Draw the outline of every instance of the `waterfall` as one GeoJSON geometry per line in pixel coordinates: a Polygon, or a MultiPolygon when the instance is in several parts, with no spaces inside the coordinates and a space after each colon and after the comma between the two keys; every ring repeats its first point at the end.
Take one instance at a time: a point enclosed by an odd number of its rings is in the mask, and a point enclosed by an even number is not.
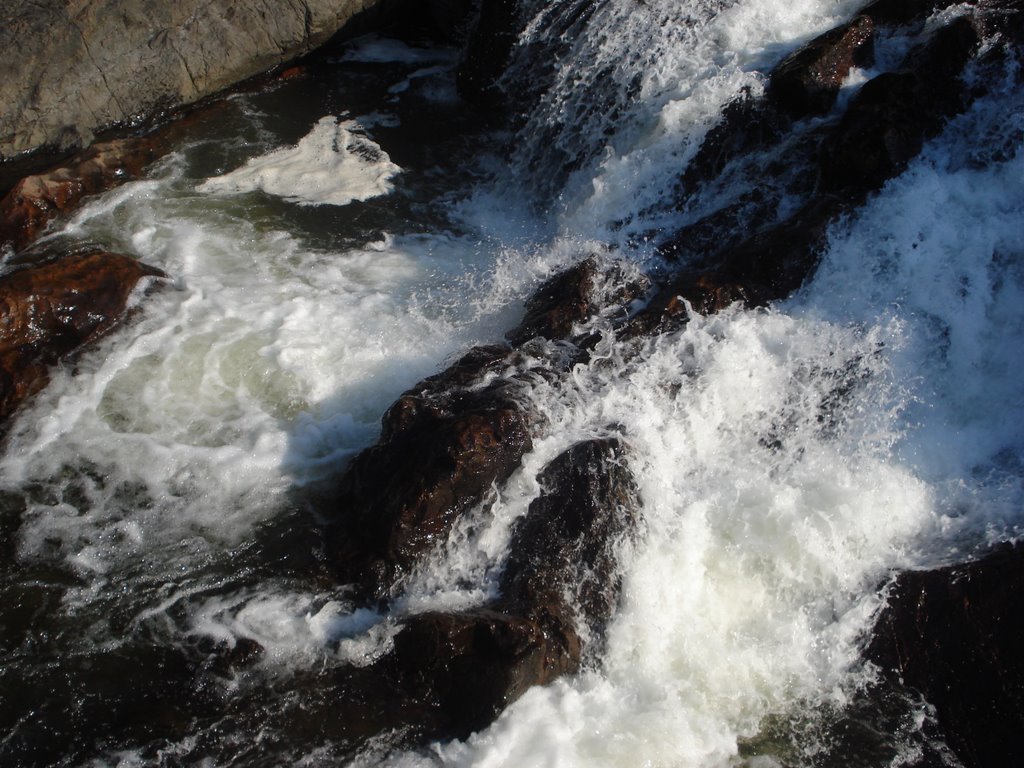
{"type": "MultiPolygon", "coordinates": [[[[894,572],[958,561],[990,544],[1019,537],[1024,496],[1024,394],[1017,368],[1024,335],[1024,97],[1014,56],[966,70],[986,86],[892,179],[829,223],[818,269],[794,295],[756,307],[733,306],[648,336],[631,337],[613,312],[586,321],[593,347],[561,377],[538,376],[516,393],[540,425],[519,468],[416,566],[386,607],[358,603],[323,558],[320,505],[348,461],[378,438],[382,413],[401,393],[474,346],[498,341],[521,318],[523,302],[544,279],[592,254],[617,285],[674,269],[661,246],[673,234],[733,205],[744,233],[783,219],[815,194],[805,179],[770,175],[799,141],[836,114],[794,120],[792,139],[730,160],[717,178],[688,190],[682,177],[731,102],[763,96],[769,71],[792,51],[861,10],[856,0],[528,0],[500,88],[521,98],[510,127],[480,122],[454,92],[458,52],[367,36],[311,67],[313,75],[233,96],[189,128],[179,146],[145,177],[94,199],[44,239],[51,248],[88,242],[135,255],[171,274],[173,286],[140,302],[132,321],[63,368],[12,422],[0,466],[4,518],[17,519],[14,561],[0,573],[6,611],[0,689],[18,692],[4,748],[26,765],[333,764],[415,766],[814,766],[858,765],[888,767],[939,753],[926,703],[885,693],[861,652],[894,572]],[[334,719],[356,718],[338,671],[368,668],[388,654],[409,616],[482,607],[497,594],[513,528],[543,490],[537,477],[550,462],[580,441],[611,436],[624,440],[642,511],[636,537],[619,543],[621,603],[581,673],[527,691],[489,726],[464,739],[418,740],[415,727],[356,738],[334,719]],[[263,650],[255,661],[231,665],[252,646],[263,650]]],[[[839,104],[919,40],[904,32],[881,35],[872,67],[850,71],[839,104]]],[[[554,340],[523,348],[526,369],[567,352],[554,340]]]]}

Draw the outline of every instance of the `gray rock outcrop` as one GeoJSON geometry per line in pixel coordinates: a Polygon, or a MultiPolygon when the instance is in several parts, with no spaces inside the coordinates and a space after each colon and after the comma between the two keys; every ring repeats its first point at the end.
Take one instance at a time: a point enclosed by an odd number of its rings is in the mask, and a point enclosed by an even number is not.
{"type": "Polygon", "coordinates": [[[64,150],[90,143],[96,131],[112,125],[125,124],[201,98],[306,53],[325,42],[360,12],[393,3],[386,0],[91,0],[0,0],[0,131],[0,161],[42,147],[64,150]]]}

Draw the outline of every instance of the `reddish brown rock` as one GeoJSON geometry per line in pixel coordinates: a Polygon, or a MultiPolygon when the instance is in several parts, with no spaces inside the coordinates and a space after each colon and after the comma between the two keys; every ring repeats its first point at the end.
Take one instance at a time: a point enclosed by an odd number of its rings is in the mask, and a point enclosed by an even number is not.
{"type": "Polygon", "coordinates": [[[517,468],[524,453],[531,447],[527,413],[507,394],[508,382],[499,378],[480,388],[471,386],[509,364],[510,350],[500,347],[476,349],[446,371],[424,381],[400,397],[384,416],[381,440],[352,460],[338,486],[332,543],[341,578],[362,583],[372,595],[383,596],[397,576],[411,567],[422,554],[446,537],[457,517],[489,495],[494,484],[503,482],[517,468]]]}
{"type": "Polygon", "coordinates": [[[602,270],[595,258],[590,257],[555,275],[543,283],[525,303],[525,316],[517,327],[506,333],[506,338],[514,344],[521,344],[535,337],[541,337],[551,340],[568,339],[572,334],[574,326],[589,320],[608,305],[625,304],[641,295],[647,284],[640,281],[624,281],[620,272],[615,266],[602,270]],[[599,287],[601,283],[616,285],[611,295],[600,296],[599,287]]]}
{"type": "Polygon", "coordinates": [[[538,479],[545,490],[530,506],[513,531],[509,558],[500,584],[506,609],[538,620],[564,638],[580,624],[587,628],[589,637],[598,639],[618,605],[620,583],[616,546],[636,531],[639,503],[635,482],[624,461],[625,448],[617,438],[581,442],[557,457],[543,471],[538,479]]]}
{"type": "Polygon", "coordinates": [[[372,677],[362,680],[381,694],[381,680],[387,681],[391,726],[415,724],[434,733],[462,738],[491,722],[509,704],[535,685],[544,685],[580,669],[587,648],[599,648],[604,629],[617,606],[620,588],[617,544],[636,531],[638,502],[635,484],[623,461],[624,446],[616,439],[591,440],[573,446],[550,463],[539,476],[545,490],[515,527],[510,544],[510,553],[501,582],[502,598],[487,606],[458,614],[431,612],[410,617],[396,637],[393,650],[379,662],[372,677]]]}
{"type": "Polygon", "coordinates": [[[0,277],[0,419],[8,416],[23,400],[43,387],[48,380],[48,367],[79,347],[95,340],[111,329],[124,316],[129,296],[143,277],[163,275],[160,271],[127,256],[98,252],[71,256],[52,262],[23,269],[0,277]]]}
{"type": "Polygon", "coordinates": [[[1024,730],[1024,618],[1024,545],[1003,545],[986,557],[970,563],[930,571],[902,573],[894,583],[888,605],[876,624],[866,656],[904,684],[918,690],[934,708],[947,742],[967,768],[1024,765],[1024,748],[1019,737],[1024,730]]]}
{"type": "Polygon", "coordinates": [[[870,64],[873,54],[874,21],[868,16],[858,16],[850,23],[821,35],[781,62],[770,75],[767,95],[773,102],[794,117],[826,113],[835,102],[842,82],[854,66],[864,66],[870,64]]]}
{"type": "Polygon", "coordinates": [[[405,719],[422,727],[424,721],[434,720],[434,727],[446,735],[462,738],[487,725],[509,704],[535,685],[545,685],[562,676],[577,671],[579,663],[579,647],[573,632],[569,638],[557,636],[532,619],[483,608],[459,614],[427,613],[412,617],[395,639],[393,653],[380,664],[386,676],[397,681],[396,687],[406,701],[405,719]]]}
{"type": "Polygon", "coordinates": [[[21,180],[0,202],[0,247],[7,244],[16,251],[23,248],[41,234],[49,222],[79,206],[85,197],[102,192],[141,175],[143,169],[165,151],[163,143],[155,139],[143,138],[130,138],[95,144],[74,159],[45,173],[29,176],[21,180]]]}

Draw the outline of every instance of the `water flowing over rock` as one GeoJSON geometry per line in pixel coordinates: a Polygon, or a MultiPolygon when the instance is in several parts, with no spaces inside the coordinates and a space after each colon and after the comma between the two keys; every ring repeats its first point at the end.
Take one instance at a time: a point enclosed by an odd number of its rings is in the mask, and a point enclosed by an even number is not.
{"type": "Polygon", "coordinates": [[[49,263],[22,269],[0,277],[0,419],[9,416],[22,401],[42,388],[48,380],[48,368],[73,351],[97,339],[112,328],[123,318],[130,296],[141,279],[164,274],[127,256],[107,253],[90,253],[71,256],[49,263]]]}
{"type": "Polygon", "coordinates": [[[1024,752],[1019,736],[1024,725],[1024,661],[1020,652],[1024,644],[1024,617],[1019,609],[1024,596],[1024,546],[1005,545],[977,561],[930,571],[902,573],[891,588],[889,603],[877,622],[866,656],[905,685],[917,690],[935,707],[939,724],[945,731],[947,742],[967,768],[1020,765],[1024,752]]]}
{"type": "Polygon", "coordinates": [[[534,291],[525,304],[525,316],[518,326],[506,333],[506,338],[517,346],[537,336],[550,340],[570,339],[575,327],[589,320],[601,311],[610,307],[621,307],[624,315],[626,305],[641,296],[648,286],[648,281],[640,279],[627,281],[616,267],[601,268],[595,258],[589,257],[550,278],[534,291]],[[611,293],[607,295],[599,289],[603,285],[613,286],[611,293]]]}
{"type": "Polygon", "coordinates": [[[538,620],[565,633],[565,628],[581,623],[590,638],[599,641],[616,608],[620,590],[617,549],[638,530],[638,493],[625,461],[627,450],[621,441],[610,437],[577,444],[550,463],[538,478],[545,492],[531,504],[528,513],[516,525],[500,587],[506,604],[513,610],[538,620]]]}
{"type": "MultiPolygon", "coordinates": [[[[1019,528],[1021,414],[1012,351],[1020,333],[1020,92],[1020,1],[879,0],[870,4],[628,0],[482,0],[464,51],[371,36],[305,61],[274,83],[223,99],[224,114],[195,128],[135,194],[109,195],[60,232],[60,218],[87,196],[140,173],[156,152],[135,139],[95,146],[60,169],[24,180],[0,206],[0,235],[18,264],[74,238],[137,250],[181,277],[108,361],[74,356],[132,311],[133,301],[163,273],[124,255],[86,252],[0,276],[0,419],[45,384],[54,364],[83,365],[9,428],[0,499],[0,691],[0,759],[27,765],[109,763],[567,765],[895,765],[934,735],[919,690],[967,768],[1020,762],[1013,743],[1024,721],[1017,546],[972,564],[898,576],[866,653],[885,679],[860,654],[881,579],[949,544],[1006,538],[1019,528]],[[269,194],[258,184],[231,190],[215,183],[261,159],[313,189],[308,168],[281,151],[317,121],[334,128],[349,120],[403,172],[373,197],[269,194]],[[523,279],[539,282],[510,331],[523,279]]],[[[23,3],[16,29],[51,12],[82,29],[74,45],[116,109],[112,118],[82,89],[89,110],[46,141],[71,147],[105,123],[135,121],[120,80],[151,91],[148,111],[194,96],[161,96],[168,65],[198,94],[217,81],[212,59],[280,62],[323,38],[347,8],[410,14],[408,23],[453,28],[468,6],[459,0],[368,0],[183,4],[160,8],[141,49],[144,2],[23,3]],[[107,32],[109,51],[92,43],[93,23],[107,32]]],[[[311,155],[347,144],[335,131],[311,155]]]]}
{"type": "Polygon", "coordinates": [[[384,684],[390,707],[370,706],[368,710],[382,712],[390,727],[409,724],[430,733],[463,738],[485,726],[528,689],[578,671],[584,661],[584,651],[596,652],[619,598],[617,549],[636,533],[638,522],[637,490],[625,462],[625,448],[617,438],[579,443],[548,464],[539,478],[546,491],[532,503],[513,533],[509,559],[501,579],[501,597],[491,604],[454,615],[434,611],[411,616],[394,639],[394,649],[371,669],[374,674],[346,673],[344,677],[352,695],[364,700],[379,697],[384,684]]]}
{"type": "Polygon", "coordinates": [[[874,24],[869,16],[860,16],[851,23],[819,37],[785,60],[770,75],[768,97],[795,117],[825,113],[833,106],[842,83],[853,67],[869,65],[872,59],[874,24]]]}
{"type": "Polygon", "coordinates": [[[445,537],[459,514],[484,500],[494,484],[507,480],[531,445],[527,415],[511,395],[509,382],[499,377],[495,382],[477,387],[488,374],[497,374],[512,366],[510,350],[497,346],[474,349],[446,371],[428,379],[404,394],[385,414],[380,442],[354,459],[339,484],[335,505],[337,510],[336,530],[332,537],[338,552],[336,560],[344,578],[370,585],[370,591],[383,597],[396,576],[413,565],[417,558],[445,537]]]}
{"type": "Polygon", "coordinates": [[[129,138],[94,144],[75,158],[48,171],[23,178],[0,202],[0,248],[6,245],[18,251],[38,237],[49,223],[61,214],[66,214],[79,206],[85,197],[99,193],[140,176],[147,165],[166,151],[166,142],[156,136],[147,138],[129,138]]]}
{"type": "Polygon", "coordinates": [[[968,17],[960,17],[936,32],[922,48],[912,52],[901,70],[881,74],[864,85],[854,98],[838,126],[825,140],[822,150],[822,186],[825,191],[876,189],[905,168],[907,162],[919,152],[925,139],[936,134],[945,120],[962,108],[964,86],[959,80],[960,73],[980,42],[974,22],[968,17]]]}
{"type": "Polygon", "coordinates": [[[769,168],[769,179],[761,179],[764,189],[780,189],[808,201],[787,219],[771,223],[776,197],[756,191],[676,233],[660,247],[665,256],[687,263],[665,285],[632,324],[635,331],[652,332],[670,319],[685,321],[687,303],[702,315],[715,312],[734,302],[756,307],[784,298],[799,288],[815,268],[831,222],[862,204],[869,194],[902,171],[927,139],[936,135],[946,120],[964,108],[966,86],[960,76],[979,46],[978,19],[963,15],[931,32],[926,41],[909,52],[897,70],[881,73],[862,86],[839,117],[811,124],[804,134],[793,130],[792,118],[830,110],[847,71],[870,51],[875,28],[874,16],[887,23],[895,17],[872,6],[848,24],[824,34],[786,59],[771,73],[765,99],[742,95],[727,107],[719,124],[710,131],[682,179],[683,194],[692,195],[744,154],[774,146],[783,147],[787,162],[769,168]],[[756,222],[766,220],[754,234],[738,240],[736,222],[756,222]]]}

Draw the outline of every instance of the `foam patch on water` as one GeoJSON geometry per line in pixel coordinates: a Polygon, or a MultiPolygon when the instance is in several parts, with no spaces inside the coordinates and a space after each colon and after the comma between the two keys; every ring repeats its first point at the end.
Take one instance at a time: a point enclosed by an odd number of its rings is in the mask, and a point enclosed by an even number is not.
{"type": "Polygon", "coordinates": [[[363,128],[355,121],[326,116],[295,146],[278,149],[250,160],[240,168],[227,174],[209,179],[199,185],[198,191],[208,194],[239,194],[258,191],[304,205],[343,205],[388,194],[394,190],[393,179],[402,171],[381,148],[363,133],[363,128]]]}

